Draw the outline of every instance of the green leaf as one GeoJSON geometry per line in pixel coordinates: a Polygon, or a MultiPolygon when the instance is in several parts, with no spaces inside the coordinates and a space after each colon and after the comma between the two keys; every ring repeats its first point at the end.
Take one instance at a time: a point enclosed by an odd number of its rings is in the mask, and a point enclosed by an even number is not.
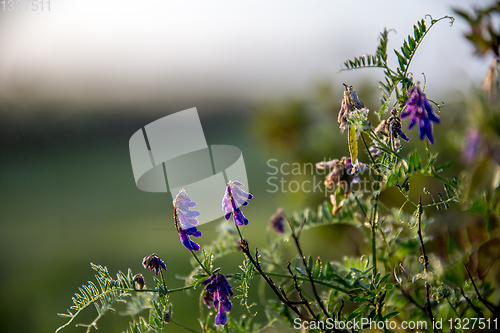
{"type": "Polygon", "coordinates": [[[489,205],[485,194],[472,200],[472,204],[471,205],[467,210],[469,212],[480,215],[486,215],[488,211],[488,207],[489,205]]]}
{"type": "Polygon", "coordinates": [[[403,55],[402,55],[396,50],[394,50],[394,51],[398,58],[399,68],[402,70],[400,71],[404,71],[408,62],[407,61],[403,55]]]}
{"type": "Polygon", "coordinates": [[[349,321],[358,316],[369,306],[366,304],[364,304],[350,314],[347,318],[348,322],[349,321]]]}
{"type": "Polygon", "coordinates": [[[396,316],[401,312],[397,311],[393,311],[388,314],[384,316],[383,315],[382,321],[384,321],[392,318],[396,316]]]}
{"type": "Polygon", "coordinates": [[[315,278],[320,276],[322,269],[322,264],[320,258],[318,257],[316,261],[316,262],[313,273],[313,277],[315,277],[315,278]]]}

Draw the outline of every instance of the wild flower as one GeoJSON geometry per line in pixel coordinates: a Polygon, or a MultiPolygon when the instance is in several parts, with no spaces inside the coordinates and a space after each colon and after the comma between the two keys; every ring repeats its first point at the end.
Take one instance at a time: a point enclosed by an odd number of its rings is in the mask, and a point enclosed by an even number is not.
{"type": "Polygon", "coordinates": [[[208,308],[214,307],[219,309],[215,319],[215,325],[226,325],[227,321],[227,316],[225,312],[230,311],[232,307],[232,303],[229,301],[228,296],[233,296],[232,288],[224,275],[220,273],[212,275],[206,280],[202,284],[206,286],[205,291],[206,291],[202,301],[206,304],[208,308]]]}
{"type": "Polygon", "coordinates": [[[461,153],[461,158],[464,163],[469,164],[473,161],[478,153],[478,149],[480,145],[481,141],[481,136],[478,129],[472,128],[468,128],[465,135],[465,138],[462,152],[461,153]]]}
{"type": "MultiPolygon", "coordinates": [[[[407,142],[411,139],[403,132],[401,124],[401,120],[396,109],[395,108],[391,110],[391,116],[386,120],[382,120],[376,128],[375,127],[374,133],[380,138],[382,142],[388,145],[397,150],[401,147],[400,138],[404,139],[407,142]]],[[[374,141],[372,145],[369,150],[373,158],[377,158],[381,155],[382,151],[380,148],[378,143],[374,141]]]]}
{"type": "Polygon", "coordinates": [[[225,219],[228,220],[233,213],[233,219],[236,225],[240,226],[248,224],[248,219],[244,216],[239,207],[248,205],[248,200],[252,199],[253,195],[244,191],[241,187],[245,186],[241,182],[237,181],[229,181],[226,190],[225,194],[222,201],[222,209],[225,213],[225,219]]]}
{"type": "Polygon", "coordinates": [[[389,125],[389,130],[388,132],[393,135],[391,136],[395,139],[403,138],[406,142],[409,142],[410,138],[402,131],[401,124],[401,120],[395,108],[394,107],[391,111],[391,117],[389,117],[388,121],[387,121],[389,125]]]}
{"type": "Polygon", "coordinates": [[[143,275],[141,274],[135,274],[133,277],[133,283],[134,281],[133,288],[136,289],[136,284],[138,288],[140,290],[142,290],[143,289],[145,285],[145,281],[143,275]]]}
{"type": "Polygon", "coordinates": [[[200,215],[200,212],[190,209],[196,206],[196,203],[192,201],[183,188],[173,201],[174,211],[174,217],[175,225],[180,237],[181,242],[189,251],[197,251],[200,249],[199,245],[191,240],[189,236],[199,237],[203,234],[197,230],[196,226],[199,222],[196,217],[200,215]]]}
{"type": "Polygon", "coordinates": [[[284,210],[280,207],[276,212],[276,213],[271,216],[270,221],[270,225],[274,231],[275,230],[278,234],[283,234],[285,229],[285,223],[284,210]]]}
{"type": "Polygon", "coordinates": [[[155,275],[159,275],[158,274],[161,268],[162,269],[167,270],[165,263],[155,254],[154,253],[152,254],[147,256],[143,258],[142,266],[147,269],[149,268],[151,271],[155,271],[155,275]]]}
{"type": "Polygon", "coordinates": [[[432,145],[434,142],[432,122],[440,123],[440,119],[434,112],[425,94],[420,89],[418,85],[415,85],[408,90],[408,98],[405,103],[407,105],[401,114],[401,118],[405,118],[411,115],[411,120],[408,126],[409,131],[418,121],[420,138],[422,141],[426,135],[432,145]]]}

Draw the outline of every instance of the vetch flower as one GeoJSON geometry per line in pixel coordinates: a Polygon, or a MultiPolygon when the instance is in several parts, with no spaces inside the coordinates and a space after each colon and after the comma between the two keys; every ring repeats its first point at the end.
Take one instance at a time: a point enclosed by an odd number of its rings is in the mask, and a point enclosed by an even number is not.
{"type": "MultiPolygon", "coordinates": [[[[397,109],[392,109],[390,117],[386,120],[382,120],[376,128],[375,127],[374,133],[379,137],[381,141],[391,147],[391,134],[393,139],[392,147],[397,151],[401,147],[400,138],[401,138],[407,142],[411,139],[403,132],[401,125],[401,120],[397,113],[397,109]]],[[[369,150],[373,158],[378,158],[382,153],[378,142],[373,141],[372,145],[369,150]]]]}
{"type": "Polygon", "coordinates": [[[155,254],[154,253],[152,254],[147,256],[143,258],[143,262],[142,263],[144,267],[144,268],[148,269],[148,267],[151,271],[155,270],[155,275],[159,275],[158,274],[161,268],[165,270],[167,270],[165,263],[155,254]]]}
{"type": "Polygon", "coordinates": [[[425,94],[421,92],[419,86],[415,85],[408,90],[409,99],[405,103],[406,107],[401,114],[401,118],[405,118],[411,115],[411,120],[407,129],[411,129],[417,122],[419,126],[419,132],[421,141],[426,136],[432,145],[434,142],[432,122],[440,123],[440,119],[434,112],[425,94]]]}
{"type": "Polygon", "coordinates": [[[276,213],[272,215],[269,222],[272,228],[279,234],[283,234],[285,229],[285,223],[284,210],[281,208],[279,208],[276,213]]]}
{"type": "Polygon", "coordinates": [[[233,296],[232,287],[226,279],[224,275],[220,273],[212,275],[206,280],[202,284],[206,286],[205,290],[206,292],[203,298],[204,303],[206,304],[208,308],[214,307],[218,309],[218,312],[215,319],[215,325],[226,325],[227,321],[227,316],[225,312],[230,311],[232,307],[232,303],[229,301],[228,296],[233,296]]]}
{"type": "Polygon", "coordinates": [[[395,108],[391,110],[391,118],[390,116],[388,120],[389,126],[389,133],[391,133],[394,139],[398,139],[399,137],[403,139],[407,142],[409,142],[410,138],[402,131],[401,124],[401,120],[399,116],[397,115],[397,111],[395,108]]]}
{"type": "Polygon", "coordinates": [[[241,187],[245,186],[241,182],[237,181],[229,181],[226,190],[225,194],[222,201],[222,209],[225,213],[225,219],[228,220],[233,213],[233,219],[236,225],[240,226],[248,224],[248,219],[244,216],[239,207],[248,205],[248,200],[252,199],[253,195],[244,191],[241,187]]]}
{"type": "Polygon", "coordinates": [[[199,245],[191,240],[189,236],[199,237],[203,234],[197,230],[196,226],[199,222],[196,217],[200,215],[199,211],[191,210],[197,204],[191,200],[183,188],[173,201],[174,211],[174,217],[175,225],[180,237],[181,242],[189,251],[197,251],[200,249],[199,245]]]}

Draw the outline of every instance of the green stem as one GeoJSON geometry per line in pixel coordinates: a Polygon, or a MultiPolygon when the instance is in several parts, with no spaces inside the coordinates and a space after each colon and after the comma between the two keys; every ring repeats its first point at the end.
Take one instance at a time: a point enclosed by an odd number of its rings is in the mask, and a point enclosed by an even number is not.
{"type": "Polygon", "coordinates": [[[372,140],[376,141],[379,145],[378,148],[383,150],[386,151],[386,152],[394,155],[400,159],[404,161],[405,161],[406,165],[408,164],[408,161],[403,157],[396,152],[390,147],[388,146],[378,138],[376,134],[375,134],[372,129],[368,134],[372,140]]]}
{"type": "Polygon", "coordinates": [[[202,332],[204,333],[206,332],[206,328],[204,322],[203,304],[203,290],[200,294],[199,301],[200,319],[200,325],[202,329],[202,332]]]}
{"type": "Polygon", "coordinates": [[[177,322],[173,320],[170,320],[171,322],[184,329],[191,332],[195,333],[199,333],[199,332],[195,330],[182,325],[177,322]]]}
{"type": "Polygon", "coordinates": [[[361,135],[362,141],[366,149],[367,153],[371,160],[374,167],[376,166],[376,162],[372,155],[371,154],[369,150],[369,148],[366,142],[363,134],[365,133],[363,132],[361,132],[361,135]]]}
{"type": "MultiPolygon", "coordinates": [[[[313,279],[314,282],[318,284],[326,286],[331,288],[345,293],[349,293],[349,290],[345,289],[342,288],[338,286],[321,280],[313,279]]],[[[289,275],[282,274],[269,272],[265,272],[266,275],[271,276],[283,278],[292,279],[293,277],[289,275]]],[[[300,281],[309,281],[309,278],[304,277],[296,276],[296,279],[300,281]]]]}
{"type": "Polygon", "coordinates": [[[375,197],[375,202],[373,207],[372,218],[372,224],[371,222],[372,230],[372,252],[373,272],[373,277],[374,279],[377,274],[376,251],[376,220],[377,212],[378,200],[379,196],[378,193],[375,197]]]}
{"type": "Polygon", "coordinates": [[[189,251],[191,252],[193,256],[199,264],[201,268],[205,271],[208,276],[212,275],[206,267],[202,263],[195,253],[193,252],[195,251],[189,251]]]}
{"type": "Polygon", "coordinates": [[[235,224],[237,230],[240,237],[240,240],[243,240],[244,239],[240,230],[239,226],[235,224]]]}
{"type": "Polygon", "coordinates": [[[161,269],[160,268],[161,281],[162,279],[163,286],[165,291],[169,290],[167,289],[163,273],[161,269]]]}

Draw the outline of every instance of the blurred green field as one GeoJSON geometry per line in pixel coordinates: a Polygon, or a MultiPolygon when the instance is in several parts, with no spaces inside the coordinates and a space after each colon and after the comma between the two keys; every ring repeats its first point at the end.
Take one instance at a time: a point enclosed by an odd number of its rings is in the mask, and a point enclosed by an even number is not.
{"type": "MultiPolygon", "coordinates": [[[[97,114],[83,117],[77,121],[45,119],[25,127],[4,119],[0,163],[0,209],[1,223],[0,244],[2,273],[0,277],[0,332],[52,332],[65,321],[55,315],[71,306],[71,298],[78,286],[94,278],[89,262],[105,265],[112,274],[130,267],[134,273],[143,273],[152,284],[151,275],[140,265],[144,256],[154,252],[164,259],[168,267],[166,276],[168,288],[182,287],[185,281],[176,278],[190,274],[191,268],[189,264],[190,255],[180,243],[172,221],[171,199],[169,194],[158,194],[142,192],[135,187],[129,156],[128,139],[136,129],[166,114],[154,113],[144,117],[129,117],[121,115],[105,116],[97,114]]],[[[252,246],[262,246],[266,241],[261,232],[266,229],[269,216],[276,210],[276,196],[268,194],[265,174],[268,170],[258,144],[250,135],[250,127],[243,125],[251,122],[250,111],[204,116],[203,108],[199,108],[208,144],[233,144],[243,150],[251,191],[257,197],[245,211],[251,223],[244,231],[252,246]]],[[[196,290],[187,297],[183,294],[173,294],[174,319],[191,327],[196,327],[198,299],[196,290]]],[[[99,321],[100,332],[116,332],[125,330],[128,319],[111,313],[99,321]]],[[[218,221],[200,226],[203,235],[200,239],[201,245],[210,243],[215,237],[215,227],[218,221]]],[[[215,263],[236,271],[243,258],[239,253],[215,263]]],[[[80,319],[81,323],[91,321],[95,311],[91,308],[80,319]]],[[[66,332],[83,332],[83,328],[67,328],[66,332]]],[[[237,316],[244,311],[236,306],[232,314],[237,316]]],[[[171,324],[169,331],[175,332],[183,330],[171,324]]],[[[323,232],[325,245],[329,242],[327,235],[323,232]]],[[[322,244],[311,243],[310,250],[322,244]]],[[[263,319],[263,312],[259,311],[258,319],[263,319]]]]}

